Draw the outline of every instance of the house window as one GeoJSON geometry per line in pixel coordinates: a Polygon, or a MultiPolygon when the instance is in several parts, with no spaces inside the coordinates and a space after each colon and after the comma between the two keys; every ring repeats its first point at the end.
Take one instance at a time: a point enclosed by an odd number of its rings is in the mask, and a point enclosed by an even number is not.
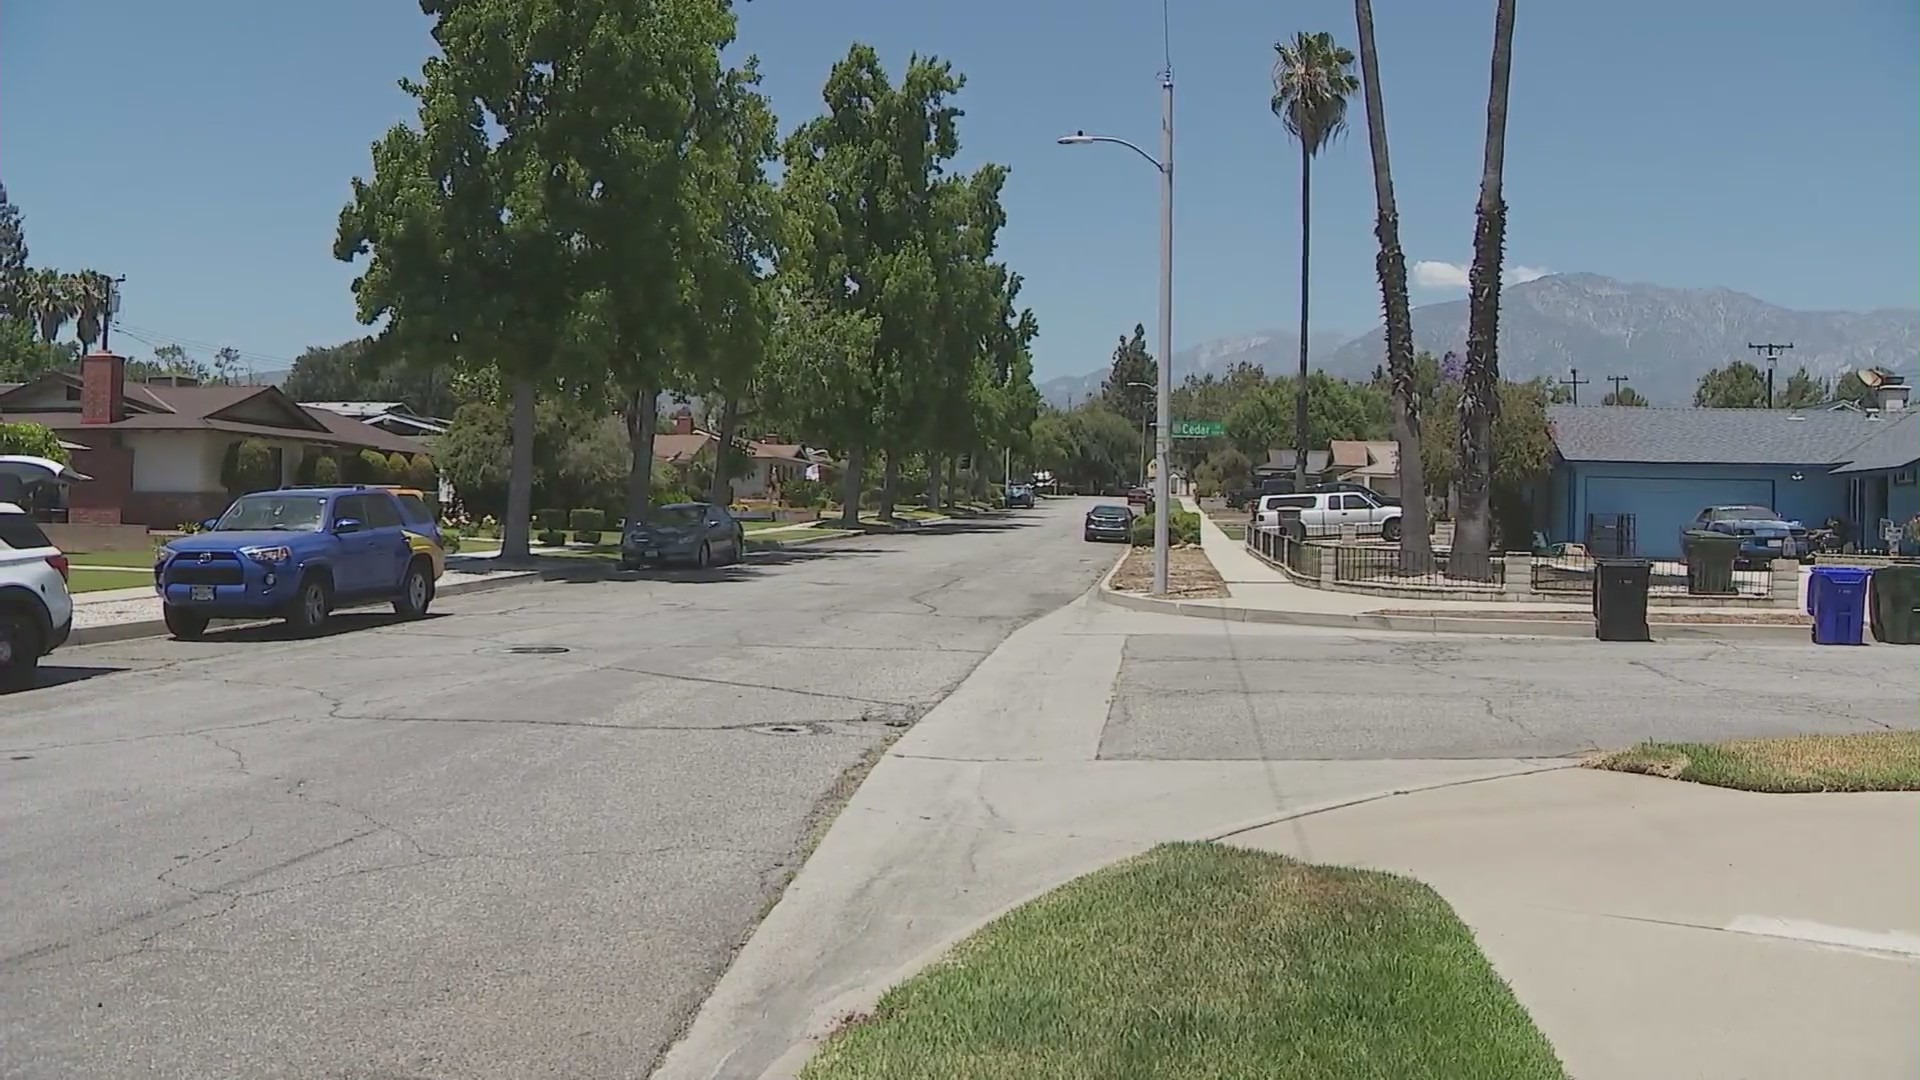
{"type": "Polygon", "coordinates": [[[1894,471],[1891,478],[1892,486],[1913,486],[1916,482],[1916,470],[1911,467],[1894,471]]]}

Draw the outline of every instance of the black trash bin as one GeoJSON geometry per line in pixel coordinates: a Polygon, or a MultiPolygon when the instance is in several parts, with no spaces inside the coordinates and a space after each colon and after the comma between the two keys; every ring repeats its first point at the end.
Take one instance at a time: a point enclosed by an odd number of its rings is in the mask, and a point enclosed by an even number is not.
{"type": "Polygon", "coordinates": [[[1605,558],[1596,561],[1593,581],[1592,604],[1596,639],[1606,641],[1651,641],[1647,616],[1651,563],[1643,559],[1605,558]]]}
{"type": "Polygon", "coordinates": [[[1686,559],[1688,591],[1690,595],[1721,596],[1735,594],[1734,572],[1742,543],[1737,536],[1702,530],[1688,532],[1686,539],[1686,559]]]}
{"type": "Polygon", "coordinates": [[[1920,564],[1898,563],[1881,567],[1873,573],[1869,587],[1869,626],[1875,640],[1887,644],[1920,644],[1920,564]]]}

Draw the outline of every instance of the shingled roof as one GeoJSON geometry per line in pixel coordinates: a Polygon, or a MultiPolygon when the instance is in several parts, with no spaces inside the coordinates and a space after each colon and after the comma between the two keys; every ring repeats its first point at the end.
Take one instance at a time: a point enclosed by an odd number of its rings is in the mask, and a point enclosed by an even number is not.
{"type": "Polygon", "coordinates": [[[1898,467],[1883,465],[1855,466],[1854,449],[1885,445],[1886,454],[1875,452],[1873,460],[1899,456],[1897,432],[1904,432],[1908,447],[1920,444],[1920,432],[1909,415],[1882,419],[1849,411],[1572,406],[1554,406],[1546,410],[1552,439],[1562,458],[1574,462],[1709,464],[1848,465],[1850,469],[1898,467]]]}

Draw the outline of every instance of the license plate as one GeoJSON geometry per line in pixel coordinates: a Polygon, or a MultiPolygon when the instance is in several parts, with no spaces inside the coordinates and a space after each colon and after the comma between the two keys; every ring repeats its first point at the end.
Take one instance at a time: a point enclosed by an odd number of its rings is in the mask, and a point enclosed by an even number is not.
{"type": "Polygon", "coordinates": [[[648,549],[643,552],[643,557],[647,559],[657,559],[660,555],[659,549],[648,549]]]}
{"type": "Polygon", "coordinates": [[[190,597],[192,601],[201,602],[209,602],[215,599],[215,591],[213,586],[207,585],[196,585],[190,587],[190,597]]]}
{"type": "Polygon", "coordinates": [[[1782,547],[1782,541],[1778,539],[1771,539],[1766,542],[1766,547],[1774,549],[1778,549],[1782,547]]]}

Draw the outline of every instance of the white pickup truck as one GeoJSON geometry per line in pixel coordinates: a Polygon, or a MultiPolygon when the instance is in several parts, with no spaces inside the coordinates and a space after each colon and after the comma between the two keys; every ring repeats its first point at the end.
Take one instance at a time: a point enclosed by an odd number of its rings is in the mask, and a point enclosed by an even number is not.
{"type": "Polygon", "coordinates": [[[1376,536],[1388,542],[1397,542],[1401,536],[1402,507],[1380,503],[1369,494],[1344,491],[1286,495],[1261,496],[1254,518],[1255,527],[1278,527],[1281,521],[1280,510],[1297,510],[1308,538],[1340,536],[1343,526],[1352,525],[1360,537],[1376,536]]]}

